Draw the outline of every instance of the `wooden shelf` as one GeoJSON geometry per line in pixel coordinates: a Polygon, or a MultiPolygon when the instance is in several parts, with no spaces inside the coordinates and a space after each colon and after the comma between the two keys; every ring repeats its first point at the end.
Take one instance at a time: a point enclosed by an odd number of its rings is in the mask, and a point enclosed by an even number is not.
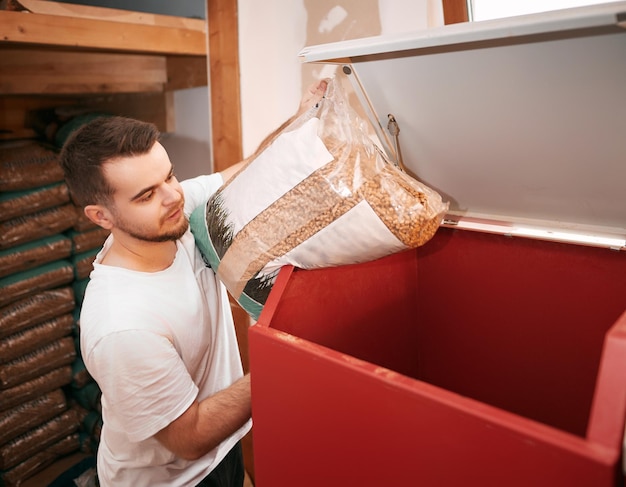
{"type": "Polygon", "coordinates": [[[59,3],[28,0],[22,0],[21,4],[32,9],[18,11],[4,10],[0,11],[0,42],[5,46],[51,46],[72,49],[91,49],[118,52],[149,53],[167,55],[186,55],[207,56],[206,22],[198,19],[186,19],[168,16],[142,14],[107,8],[76,6],[69,8],[59,3]]]}
{"type": "Polygon", "coordinates": [[[34,128],[29,121],[33,112],[53,106],[57,103],[113,110],[117,113],[155,122],[161,131],[174,131],[172,91],[208,85],[207,52],[207,22],[203,20],[36,0],[8,0],[8,10],[0,10],[0,140],[33,136],[34,128]]]}
{"type": "Polygon", "coordinates": [[[208,85],[207,62],[207,24],[205,20],[144,13],[99,7],[93,7],[38,0],[9,0],[9,10],[0,10],[0,95],[44,94],[48,95],[162,92],[208,85]]]}

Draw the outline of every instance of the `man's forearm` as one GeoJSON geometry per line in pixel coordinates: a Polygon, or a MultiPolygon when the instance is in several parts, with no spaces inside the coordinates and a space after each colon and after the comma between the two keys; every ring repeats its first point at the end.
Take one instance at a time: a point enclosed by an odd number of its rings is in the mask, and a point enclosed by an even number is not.
{"type": "Polygon", "coordinates": [[[199,402],[195,402],[177,419],[157,434],[156,438],[167,448],[179,456],[188,460],[194,460],[204,455],[216,447],[246,423],[251,416],[250,376],[246,375],[229,387],[199,402]]]}

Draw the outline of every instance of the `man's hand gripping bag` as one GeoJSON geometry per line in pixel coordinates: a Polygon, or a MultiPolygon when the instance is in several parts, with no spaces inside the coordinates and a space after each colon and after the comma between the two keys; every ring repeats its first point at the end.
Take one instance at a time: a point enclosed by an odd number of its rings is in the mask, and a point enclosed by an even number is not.
{"type": "Polygon", "coordinates": [[[348,104],[338,81],[331,80],[321,104],[297,118],[277,135],[269,145],[251,158],[245,167],[191,215],[190,225],[201,253],[234,298],[254,319],[258,318],[280,268],[286,264],[305,269],[335,266],[369,261],[426,243],[436,232],[448,207],[439,194],[393,165],[367,135],[364,124],[348,104]]]}

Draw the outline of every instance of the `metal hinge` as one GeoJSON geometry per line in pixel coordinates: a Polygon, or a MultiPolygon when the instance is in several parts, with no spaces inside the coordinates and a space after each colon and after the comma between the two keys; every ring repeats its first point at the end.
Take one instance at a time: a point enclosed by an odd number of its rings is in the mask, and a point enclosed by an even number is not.
{"type": "Polygon", "coordinates": [[[388,121],[387,128],[389,132],[393,138],[395,147],[396,159],[397,157],[396,164],[402,171],[407,172],[404,165],[400,148],[399,139],[400,128],[393,114],[388,114],[388,121]]]}

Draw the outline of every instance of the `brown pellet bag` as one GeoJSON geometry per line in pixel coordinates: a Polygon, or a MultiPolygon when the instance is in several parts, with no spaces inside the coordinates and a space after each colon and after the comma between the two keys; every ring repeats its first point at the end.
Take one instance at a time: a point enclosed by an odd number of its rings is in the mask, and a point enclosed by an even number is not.
{"type": "Polygon", "coordinates": [[[76,305],[74,291],[70,286],[60,288],[47,290],[20,300],[13,302],[6,306],[0,308],[0,338],[8,336],[47,320],[73,311],[76,305]]]}
{"type": "Polygon", "coordinates": [[[0,287],[3,291],[0,297],[0,306],[3,307],[10,303],[45,290],[51,289],[71,283],[74,277],[74,269],[71,262],[64,260],[57,261],[45,264],[36,268],[10,275],[6,277],[0,278],[0,287]]]}
{"type": "Polygon", "coordinates": [[[10,469],[31,456],[40,452],[65,437],[77,431],[79,426],[75,411],[68,409],[45,423],[13,439],[5,444],[0,446],[0,469],[10,469]]]}
{"type": "Polygon", "coordinates": [[[45,374],[55,369],[72,363],[76,357],[77,352],[72,337],[67,336],[54,341],[41,347],[35,351],[31,352],[5,363],[0,364],[0,390],[8,389],[36,378],[45,374]]]}
{"type": "Polygon", "coordinates": [[[202,254],[235,299],[254,319],[258,317],[280,268],[288,264],[305,269],[335,266],[369,261],[426,243],[436,232],[448,207],[437,192],[404,172],[390,162],[368,135],[364,122],[348,104],[338,81],[330,80],[325,97],[317,109],[311,109],[281,131],[269,146],[251,158],[248,164],[191,216],[191,227],[202,254]]]}
{"type": "Polygon", "coordinates": [[[73,433],[34,454],[8,470],[0,472],[0,484],[4,487],[18,487],[23,485],[24,481],[46,468],[60,458],[78,450],[80,445],[78,433],[73,433]]]}
{"type": "Polygon", "coordinates": [[[6,411],[0,413],[0,439],[5,443],[14,438],[40,425],[61,413],[67,409],[67,403],[65,395],[61,389],[56,389],[6,411]]]}
{"type": "Polygon", "coordinates": [[[74,315],[69,313],[45,321],[32,327],[22,330],[12,335],[0,339],[0,364],[5,363],[31,352],[45,345],[65,336],[71,335],[74,325],[74,315]]]}
{"type": "Polygon", "coordinates": [[[17,141],[0,142],[0,191],[16,191],[35,188],[57,182],[63,181],[63,171],[58,161],[58,154],[54,147],[44,143],[33,140],[17,140],[17,141]]]}
{"type": "Polygon", "coordinates": [[[0,390],[0,412],[9,409],[53,390],[57,388],[66,386],[70,384],[72,379],[72,369],[70,365],[66,365],[55,369],[47,373],[38,376],[33,379],[8,389],[0,390]]]}
{"type": "Polygon", "coordinates": [[[57,234],[7,249],[0,250],[0,277],[4,277],[19,272],[28,270],[50,262],[70,257],[72,253],[72,242],[69,238],[62,234],[57,234]]]}
{"type": "Polygon", "coordinates": [[[11,219],[0,223],[0,249],[5,249],[46,237],[51,236],[72,228],[77,219],[77,211],[75,206],[71,204],[59,206],[39,211],[23,216],[11,219]]]}
{"type": "Polygon", "coordinates": [[[80,253],[95,249],[99,249],[104,243],[110,232],[110,231],[100,227],[95,228],[80,232],[73,230],[68,231],[66,234],[71,238],[73,246],[73,253],[80,253]]]}
{"type": "Polygon", "coordinates": [[[60,182],[38,188],[13,192],[0,193],[0,221],[4,221],[38,211],[49,208],[62,205],[70,202],[70,197],[69,190],[65,182],[60,182]]]}

